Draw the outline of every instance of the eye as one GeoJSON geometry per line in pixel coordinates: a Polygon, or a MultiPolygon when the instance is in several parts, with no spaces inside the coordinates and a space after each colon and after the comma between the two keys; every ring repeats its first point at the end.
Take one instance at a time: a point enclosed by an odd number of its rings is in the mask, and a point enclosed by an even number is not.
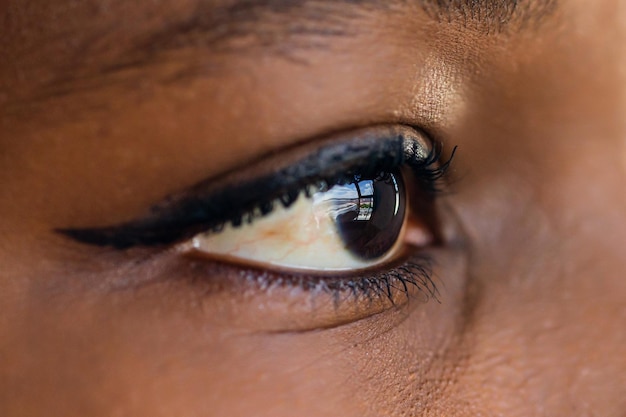
{"type": "Polygon", "coordinates": [[[307,272],[356,271],[369,268],[385,262],[396,256],[401,247],[399,242],[406,220],[407,195],[403,177],[399,170],[367,176],[355,175],[349,180],[338,184],[308,186],[292,204],[284,204],[279,198],[265,206],[272,211],[263,217],[238,225],[229,224],[219,233],[201,234],[192,239],[191,249],[197,253],[231,262],[254,264],[260,266],[307,272]]]}
{"type": "Polygon", "coordinates": [[[102,227],[62,229],[57,231],[80,242],[123,250],[134,247],[177,248],[185,255],[210,259],[215,267],[223,266],[230,271],[258,271],[248,275],[265,287],[269,285],[296,286],[303,290],[322,289],[332,291],[334,300],[341,299],[344,292],[368,301],[359,314],[347,313],[349,320],[382,310],[413,293],[422,293],[428,298],[436,295],[436,289],[430,275],[430,257],[423,252],[438,240],[435,204],[440,181],[451,161],[440,163],[441,147],[435,146],[426,135],[410,127],[385,125],[350,131],[274,153],[246,166],[206,180],[182,192],[165,198],[142,217],[123,224],[102,227]],[[374,308],[371,304],[374,294],[391,302],[374,308]]]}

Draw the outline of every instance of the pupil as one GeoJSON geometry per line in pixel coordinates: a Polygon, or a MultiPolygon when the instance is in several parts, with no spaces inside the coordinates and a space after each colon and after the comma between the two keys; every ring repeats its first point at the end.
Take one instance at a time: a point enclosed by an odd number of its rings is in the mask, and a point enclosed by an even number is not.
{"type": "Polygon", "coordinates": [[[312,197],[317,210],[322,208],[333,220],[341,237],[347,248],[354,256],[367,260],[378,259],[392,249],[397,240],[403,226],[405,214],[405,193],[401,175],[389,173],[382,173],[374,178],[367,178],[355,177],[351,183],[336,185],[327,191],[317,193],[312,197]]]}

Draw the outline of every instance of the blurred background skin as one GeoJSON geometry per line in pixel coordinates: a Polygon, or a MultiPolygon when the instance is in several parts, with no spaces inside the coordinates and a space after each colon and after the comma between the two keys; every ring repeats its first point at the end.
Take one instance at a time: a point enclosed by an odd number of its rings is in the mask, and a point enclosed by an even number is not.
{"type": "Polygon", "coordinates": [[[498,10],[499,1],[443,10],[427,2],[278,2],[272,7],[193,0],[133,1],[2,0],[0,12],[0,416],[499,416],[626,416],[626,148],[626,2],[618,0],[519,1],[516,11],[498,10]],[[401,316],[391,310],[350,324],[324,327],[311,322],[316,305],[302,292],[207,291],[203,282],[230,278],[231,272],[180,259],[173,253],[120,252],[77,244],[54,233],[54,228],[104,225],[135,218],[163,196],[305,138],[376,123],[404,123],[422,128],[451,147],[459,145],[451,194],[445,195],[446,223],[461,243],[438,254],[441,301],[415,305],[401,316]],[[296,331],[291,327],[295,321],[314,330],[296,331]]]}

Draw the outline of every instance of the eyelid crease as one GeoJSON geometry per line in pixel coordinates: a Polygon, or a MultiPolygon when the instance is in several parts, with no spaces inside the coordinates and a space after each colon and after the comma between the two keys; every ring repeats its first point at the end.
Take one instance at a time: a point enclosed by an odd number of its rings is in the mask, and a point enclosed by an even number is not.
{"type": "Polygon", "coordinates": [[[153,207],[145,217],[118,225],[92,228],[63,228],[55,231],[82,243],[124,249],[136,246],[155,246],[168,245],[188,239],[199,233],[219,230],[228,221],[236,226],[244,221],[252,222],[254,218],[268,214],[278,201],[288,208],[303,192],[308,196],[308,187],[318,184],[325,187],[347,181],[356,174],[386,171],[405,165],[412,169],[417,179],[423,183],[428,191],[437,192],[437,182],[444,174],[452,159],[436,168],[431,167],[440,159],[442,145],[435,145],[422,133],[408,126],[382,125],[342,133],[321,141],[315,141],[278,153],[271,154],[245,170],[235,169],[216,177],[203,181],[183,192],[169,196],[153,207]]]}

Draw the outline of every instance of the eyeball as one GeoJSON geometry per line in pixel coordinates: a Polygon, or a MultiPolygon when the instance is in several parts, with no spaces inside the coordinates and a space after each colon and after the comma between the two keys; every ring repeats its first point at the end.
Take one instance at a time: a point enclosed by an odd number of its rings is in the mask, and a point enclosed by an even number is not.
{"type": "Polygon", "coordinates": [[[248,221],[228,223],[220,232],[203,233],[194,237],[185,249],[200,255],[237,264],[265,267],[295,272],[315,272],[350,271],[370,268],[392,259],[399,251],[407,215],[407,194],[402,174],[398,172],[382,172],[375,176],[354,175],[351,180],[329,186],[323,184],[309,188],[294,199],[280,199],[270,202],[248,217],[248,221]]]}

